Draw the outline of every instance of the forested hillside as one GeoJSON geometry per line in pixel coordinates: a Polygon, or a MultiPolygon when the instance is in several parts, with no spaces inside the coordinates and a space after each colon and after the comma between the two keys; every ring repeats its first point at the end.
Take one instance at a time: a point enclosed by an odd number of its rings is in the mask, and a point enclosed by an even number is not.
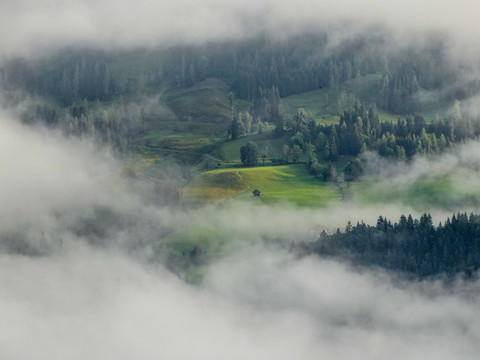
{"type": "Polygon", "coordinates": [[[212,77],[225,80],[236,97],[250,101],[255,109],[261,103],[267,89],[276,88],[281,97],[322,88],[342,88],[346,82],[367,74],[382,74],[382,84],[377,105],[396,113],[412,113],[419,110],[418,90],[444,90],[443,99],[447,101],[461,100],[477,92],[479,88],[478,79],[462,79],[462,70],[458,65],[450,62],[443,40],[434,36],[422,46],[403,46],[393,49],[389,47],[389,42],[394,41],[387,30],[377,29],[377,33],[360,34],[333,42],[327,32],[306,33],[281,40],[270,36],[226,42],[217,42],[200,45],[164,47],[153,50],[107,51],[89,49],[68,49],[40,59],[12,58],[2,66],[2,85],[8,89],[19,89],[51,98],[64,107],[79,101],[109,101],[120,96],[125,97],[160,89],[166,82],[173,87],[188,87],[212,77]]]}

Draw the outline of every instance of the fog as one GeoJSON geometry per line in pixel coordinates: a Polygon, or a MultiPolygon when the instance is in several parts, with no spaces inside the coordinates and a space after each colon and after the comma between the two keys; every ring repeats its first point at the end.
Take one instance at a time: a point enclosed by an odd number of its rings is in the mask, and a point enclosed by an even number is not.
{"type": "Polygon", "coordinates": [[[125,165],[116,160],[111,154],[87,140],[81,140],[75,137],[66,137],[59,132],[39,126],[24,126],[13,114],[2,112],[0,116],[0,156],[2,167],[0,182],[0,231],[2,238],[0,245],[2,251],[37,253],[49,253],[61,245],[77,240],[106,244],[112,243],[122,248],[141,247],[144,252],[150,251],[146,243],[153,245],[154,241],[189,220],[189,214],[180,215],[164,203],[153,206],[154,197],[152,186],[140,181],[130,183],[125,175],[125,165]]]}
{"type": "Polygon", "coordinates": [[[142,0],[136,2],[104,0],[97,1],[83,0],[66,1],[58,0],[24,0],[12,2],[3,1],[0,5],[0,32],[9,36],[1,36],[0,45],[3,53],[9,54],[18,52],[27,53],[37,50],[61,47],[68,45],[95,45],[104,48],[146,46],[183,41],[192,42],[249,36],[265,31],[277,33],[293,32],[313,26],[334,29],[350,29],[354,23],[356,28],[361,28],[373,23],[384,25],[396,30],[400,38],[419,39],[418,33],[436,31],[453,36],[455,46],[462,45],[462,51],[472,50],[472,44],[478,41],[480,33],[477,23],[478,4],[470,0],[450,1],[435,1],[431,0],[413,1],[398,0],[386,2],[378,0],[361,1],[339,0],[280,2],[271,0],[232,2],[213,0],[194,1],[182,0],[173,2],[142,0]]]}
{"type": "Polygon", "coordinates": [[[0,354],[3,359],[101,359],[106,358],[129,359],[156,359],[161,358],[196,359],[263,359],[273,357],[279,359],[316,359],[321,358],[354,359],[362,358],[375,359],[474,359],[478,358],[480,329],[479,325],[478,283],[466,284],[459,283],[447,289],[438,283],[409,284],[398,281],[380,272],[359,272],[338,263],[311,258],[298,260],[281,253],[256,249],[241,253],[212,266],[208,271],[203,285],[194,287],[185,284],[160,267],[146,267],[117,252],[77,246],[59,255],[34,259],[12,255],[1,255],[0,260],[0,313],[4,324],[0,333],[0,354]]]}

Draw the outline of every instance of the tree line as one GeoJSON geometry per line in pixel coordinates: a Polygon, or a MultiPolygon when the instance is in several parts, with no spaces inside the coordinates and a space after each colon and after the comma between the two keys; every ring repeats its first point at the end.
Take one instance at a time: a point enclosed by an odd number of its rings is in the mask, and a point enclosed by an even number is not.
{"type": "Polygon", "coordinates": [[[52,106],[40,106],[38,114],[46,123],[55,125],[60,122],[71,133],[91,133],[92,122],[97,133],[105,132],[102,137],[111,139],[114,127],[126,127],[119,134],[131,134],[131,121],[122,116],[116,116],[128,124],[105,126],[97,113],[96,120],[71,113],[71,109],[87,101],[92,109],[95,103],[121,103],[138,95],[161,91],[167,85],[171,87],[188,87],[212,77],[224,80],[229,86],[232,96],[245,100],[251,105],[248,111],[232,112],[232,122],[228,132],[232,139],[249,134],[253,130],[263,131],[266,124],[274,124],[277,137],[289,133],[282,161],[297,162],[307,158],[315,173],[319,158],[334,162],[339,155],[356,155],[366,149],[378,151],[380,155],[407,159],[417,154],[440,152],[452,143],[476,136],[479,132],[475,119],[460,116],[437,120],[434,126],[426,124],[419,113],[418,89],[441,90],[446,101],[461,100],[480,91],[480,81],[474,79],[462,84],[459,71],[447,60],[444,40],[434,37],[419,47],[401,47],[394,51],[386,51],[389,40],[389,33],[382,31],[359,34],[343,39],[332,47],[331,36],[326,30],[278,40],[268,36],[225,42],[165,47],[153,50],[117,51],[105,51],[89,49],[67,49],[40,59],[11,58],[3,62],[0,69],[0,85],[13,93],[18,90],[47,98],[52,106]],[[293,119],[288,119],[282,114],[280,98],[316,89],[320,87],[341,90],[348,81],[369,74],[381,74],[382,78],[378,97],[378,105],[403,116],[397,123],[379,123],[377,109],[372,105],[354,104],[343,110],[339,124],[329,127],[315,127],[307,113],[301,112],[293,119]],[[63,120],[64,111],[71,115],[72,119],[63,120]]]}
{"type": "Polygon", "coordinates": [[[343,232],[339,229],[329,236],[324,230],[317,240],[312,243],[300,245],[300,250],[306,254],[316,254],[323,256],[345,259],[357,265],[366,266],[378,266],[419,278],[444,276],[453,277],[460,275],[468,278],[473,277],[480,267],[480,215],[462,213],[458,213],[437,226],[433,224],[431,215],[425,213],[418,219],[413,219],[411,215],[401,215],[399,221],[394,223],[382,216],[379,217],[375,226],[366,224],[362,221],[353,226],[349,221],[343,232]]]}
{"type": "Polygon", "coordinates": [[[418,111],[418,89],[440,90],[449,85],[452,90],[447,91],[449,99],[469,97],[480,89],[479,81],[472,81],[459,87],[460,73],[447,59],[444,40],[432,38],[420,47],[400,47],[394,51],[389,50],[390,33],[378,30],[355,35],[332,43],[332,35],[327,31],[305,33],[280,40],[268,35],[235,41],[164,47],[152,50],[106,51],[90,49],[67,49],[38,60],[28,60],[24,58],[13,58],[3,63],[0,72],[0,82],[6,87],[43,95],[52,98],[64,107],[85,99],[92,101],[109,101],[119,96],[125,97],[157,89],[166,83],[178,87],[189,87],[210,77],[223,79],[237,98],[250,101],[255,108],[261,105],[267,89],[276,88],[280,97],[311,91],[319,88],[342,89],[347,81],[369,74],[382,74],[381,94],[382,104],[377,104],[401,115],[418,111]]]}
{"type": "Polygon", "coordinates": [[[375,104],[367,106],[358,99],[351,97],[349,104],[341,114],[337,124],[327,125],[317,125],[312,116],[303,109],[299,108],[297,114],[290,119],[286,118],[281,114],[281,110],[277,104],[273,121],[275,126],[275,135],[285,139],[282,161],[289,163],[305,162],[309,163],[313,173],[320,171],[319,161],[334,162],[342,156],[356,156],[363,152],[368,150],[377,152],[380,156],[395,158],[401,160],[408,160],[417,155],[428,155],[440,153],[457,142],[461,142],[478,137],[480,133],[480,118],[462,112],[460,102],[456,100],[453,114],[446,118],[437,117],[433,122],[427,124],[424,116],[420,113],[409,114],[403,117],[399,117],[397,121],[381,122],[375,104]]]}
{"type": "MultiPolygon", "coordinates": [[[[457,143],[480,137],[480,117],[463,110],[460,101],[456,101],[451,115],[445,118],[439,116],[428,124],[421,113],[408,114],[393,121],[381,122],[375,103],[368,106],[354,96],[343,93],[338,102],[344,107],[337,124],[327,125],[317,125],[311,114],[299,107],[295,116],[287,118],[282,111],[278,89],[274,87],[263,92],[261,106],[257,107],[255,115],[256,123],[248,112],[237,113],[232,104],[232,120],[230,130],[231,139],[248,135],[255,127],[261,133],[263,123],[259,112],[275,126],[273,136],[283,141],[283,151],[282,158],[270,159],[274,163],[308,163],[311,173],[326,180],[332,180],[336,178],[334,163],[342,157],[356,157],[367,150],[376,152],[381,156],[406,161],[417,155],[433,155],[441,152],[457,143]]],[[[361,164],[357,159],[352,159],[344,170],[344,179],[351,182],[362,173],[361,164]]],[[[250,166],[257,165],[258,159],[250,161],[241,161],[250,166]]],[[[256,152],[250,151],[250,154],[259,154],[258,148],[256,152]]],[[[265,159],[262,153],[263,163],[265,159]]]]}

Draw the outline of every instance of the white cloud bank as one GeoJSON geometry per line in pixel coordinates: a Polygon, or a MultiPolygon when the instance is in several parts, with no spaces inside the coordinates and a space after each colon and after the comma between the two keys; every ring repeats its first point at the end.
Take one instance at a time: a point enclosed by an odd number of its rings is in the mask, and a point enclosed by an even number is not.
{"type": "Polygon", "coordinates": [[[359,273],[337,263],[312,259],[296,260],[282,254],[260,250],[239,254],[210,269],[204,285],[195,287],[184,284],[160,268],[145,267],[117,253],[79,246],[61,255],[34,259],[7,255],[0,255],[0,314],[3,324],[0,331],[0,358],[5,359],[178,359],[316,359],[320,358],[351,359],[478,359],[480,328],[480,309],[476,300],[479,294],[478,282],[469,286],[460,284],[449,290],[438,284],[416,284],[396,283],[386,275],[367,272],[359,273]]]}
{"type": "Polygon", "coordinates": [[[404,0],[383,1],[379,0],[358,1],[346,0],[300,0],[291,2],[267,0],[247,0],[239,2],[230,2],[218,0],[180,0],[172,2],[149,0],[130,1],[126,0],[75,0],[71,1],[53,0],[24,0],[20,1],[4,1],[0,3],[0,48],[7,53],[20,51],[27,52],[34,50],[76,44],[92,44],[105,47],[148,45],[178,41],[201,41],[212,39],[239,37],[265,30],[274,31],[291,31],[313,25],[330,27],[336,24],[341,27],[354,21],[360,24],[381,23],[400,30],[408,37],[412,36],[411,31],[438,30],[453,34],[456,40],[472,44],[480,39],[477,15],[480,9],[479,3],[471,0],[449,1],[422,0],[418,1],[404,0]]]}

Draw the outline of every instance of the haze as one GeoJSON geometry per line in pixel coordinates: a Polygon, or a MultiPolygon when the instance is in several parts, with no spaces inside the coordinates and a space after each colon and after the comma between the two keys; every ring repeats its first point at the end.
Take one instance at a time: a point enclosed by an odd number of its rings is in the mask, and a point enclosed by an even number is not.
{"type": "Polygon", "coordinates": [[[181,41],[192,42],[248,36],[264,31],[278,33],[290,33],[310,27],[326,27],[334,29],[351,29],[352,24],[361,27],[371,24],[382,24],[397,30],[400,36],[409,39],[416,38],[419,33],[425,31],[439,31],[454,37],[455,46],[462,45],[464,51],[480,39],[477,15],[480,5],[473,0],[443,1],[424,0],[420,1],[403,0],[385,1],[376,0],[362,1],[342,0],[338,1],[326,0],[319,1],[301,0],[293,2],[264,0],[258,1],[227,2],[216,0],[205,0],[201,1],[183,0],[172,2],[145,0],[133,2],[125,0],[116,1],[108,0],[93,1],[87,0],[59,1],[51,0],[24,0],[12,2],[4,1],[0,4],[0,30],[3,35],[0,40],[2,52],[10,54],[18,52],[29,53],[35,50],[56,48],[68,45],[94,45],[107,48],[120,47],[150,46],[181,41]]]}

